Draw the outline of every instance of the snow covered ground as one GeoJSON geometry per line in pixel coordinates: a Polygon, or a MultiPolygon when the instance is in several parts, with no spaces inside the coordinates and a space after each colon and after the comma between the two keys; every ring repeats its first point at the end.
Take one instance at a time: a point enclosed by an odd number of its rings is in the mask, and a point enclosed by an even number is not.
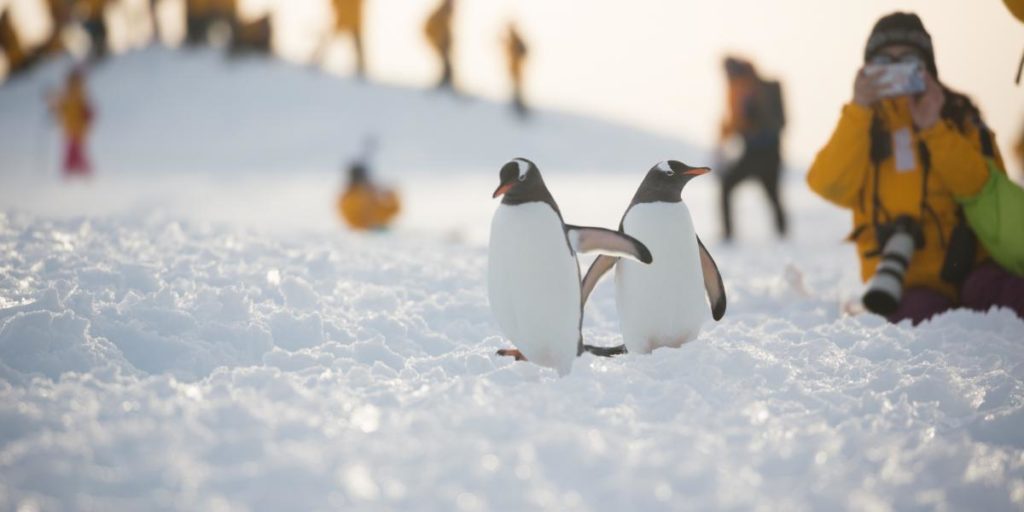
{"type": "MultiPolygon", "coordinates": [[[[839,243],[848,228],[846,216],[810,196],[795,171],[785,185],[796,225],[793,239],[777,244],[768,235],[767,209],[754,190],[741,190],[741,245],[716,244],[715,181],[707,176],[688,185],[685,197],[724,275],[730,307],[722,323],[709,323],[700,339],[680,349],[609,359],[581,356],[569,376],[492,355],[505,346],[488,308],[485,284],[486,238],[498,168],[517,154],[536,159],[569,222],[614,226],[646,168],[667,156],[698,164],[708,156],[679,142],[583,117],[543,112],[525,129],[501,105],[331,79],[283,65],[239,64],[212,82],[208,91],[257,84],[222,108],[243,121],[223,145],[202,146],[220,130],[174,117],[194,90],[168,86],[148,115],[169,121],[165,136],[185,149],[179,154],[151,140],[157,128],[130,123],[140,104],[131,80],[146,80],[153,61],[166,76],[215,76],[210,55],[135,54],[98,70],[95,83],[122,84],[114,93],[95,85],[105,122],[93,147],[103,171],[90,183],[63,183],[35,166],[30,122],[42,115],[33,104],[45,75],[0,90],[0,310],[0,510],[839,510],[1021,510],[1024,498],[1024,323],[1008,311],[952,312],[916,328],[843,313],[843,304],[859,292],[851,249],[839,243]],[[399,227],[387,234],[359,235],[342,232],[331,212],[339,164],[371,128],[383,138],[377,168],[403,191],[406,207],[399,227]],[[245,118],[256,98],[277,90],[352,116],[347,124],[282,101],[245,118]],[[408,112],[383,121],[372,111],[405,102],[408,112]],[[308,137],[274,138],[290,126],[308,137]],[[266,157],[260,140],[281,144],[266,157]],[[279,119],[282,128],[258,122],[266,116],[279,119]],[[168,151],[155,160],[146,151],[168,151]]],[[[616,344],[619,339],[612,286],[605,281],[588,304],[583,334],[591,344],[616,344]]]]}

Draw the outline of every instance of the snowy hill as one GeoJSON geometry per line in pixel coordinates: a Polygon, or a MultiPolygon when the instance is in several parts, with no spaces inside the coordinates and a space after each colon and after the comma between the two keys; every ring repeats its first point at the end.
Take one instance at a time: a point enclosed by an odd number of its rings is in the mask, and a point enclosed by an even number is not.
{"type": "MultiPolygon", "coordinates": [[[[261,171],[293,172],[333,170],[358,152],[365,136],[372,133],[380,142],[379,166],[394,173],[488,169],[517,155],[531,154],[541,165],[572,170],[627,170],[657,154],[663,158],[680,153],[705,156],[686,143],[610,122],[575,115],[541,110],[525,123],[519,122],[506,104],[430,90],[383,85],[333,76],[280,61],[249,59],[230,61],[214,50],[176,51],[155,48],[119,56],[94,71],[89,87],[99,113],[93,148],[100,166],[106,172],[261,171]]],[[[0,159],[6,172],[38,167],[34,153],[44,115],[43,91],[60,85],[66,65],[55,64],[0,88],[0,159]]]]}
{"type": "MultiPolygon", "coordinates": [[[[524,127],[501,105],[429,92],[349,82],[278,63],[242,62],[224,68],[214,54],[156,51],[119,57],[97,72],[93,89],[102,110],[94,147],[103,169],[92,182],[66,183],[38,169],[34,123],[42,120],[39,92],[58,75],[56,67],[0,90],[0,510],[789,510],[1020,510],[1024,505],[1024,322],[1008,311],[952,312],[916,328],[844,312],[844,303],[860,291],[851,248],[840,244],[849,218],[810,195],[796,177],[785,182],[796,231],[785,243],[769,238],[764,200],[752,190],[740,191],[739,245],[715,244],[717,187],[711,175],[688,184],[684,197],[724,276],[730,307],[721,323],[708,322],[700,338],[680,349],[609,359],[581,356],[569,376],[492,355],[506,346],[489,311],[485,283],[486,239],[498,169],[512,154],[536,159],[568,221],[614,227],[645,169],[668,155],[697,162],[707,154],[680,142],[577,116],[543,112],[524,127]],[[332,210],[338,167],[370,128],[381,136],[380,175],[401,187],[406,202],[400,226],[387,234],[359,235],[340,231],[332,210]]],[[[612,286],[599,285],[586,309],[584,337],[606,346],[620,341],[612,286]]]]}

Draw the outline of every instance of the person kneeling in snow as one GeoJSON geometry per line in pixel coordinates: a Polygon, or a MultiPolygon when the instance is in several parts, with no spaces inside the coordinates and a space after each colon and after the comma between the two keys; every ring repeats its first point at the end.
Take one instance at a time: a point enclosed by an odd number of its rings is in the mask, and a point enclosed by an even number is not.
{"type": "Polygon", "coordinates": [[[345,189],[339,197],[338,204],[339,213],[352,229],[359,230],[385,230],[400,210],[398,195],[395,191],[379,187],[370,181],[367,160],[365,156],[354,161],[349,168],[349,181],[345,189]]]}
{"type": "Polygon", "coordinates": [[[993,138],[972,101],[939,82],[930,35],[916,14],[894,13],[879,20],[871,33],[864,55],[866,65],[857,73],[852,101],[844,106],[836,131],[816,158],[806,177],[810,188],[829,201],[852,211],[854,228],[851,238],[856,244],[860,258],[862,279],[866,281],[874,275],[888,238],[900,221],[910,219],[920,233],[909,261],[899,262],[906,267],[902,296],[887,318],[894,323],[908,318],[915,324],[956,306],[985,310],[993,306],[1007,306],[1024,318],[1024,278],[1012,274],[991,261],[983,247],[959,244],[967,227],[956,199],[978,195],[989,178],[988,158],[1005,168],[993,138]],[[923,92],[894,95],[885,77],[888,65],[913,65],[923,69],[923,92]],[[959,277],[943,271],[944,267],[961,269],[959,277]]]}

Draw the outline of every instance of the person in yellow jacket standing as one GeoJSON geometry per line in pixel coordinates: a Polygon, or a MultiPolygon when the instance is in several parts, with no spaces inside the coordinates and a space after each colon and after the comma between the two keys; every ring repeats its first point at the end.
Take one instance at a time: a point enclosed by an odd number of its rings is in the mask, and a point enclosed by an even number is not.
{"type": "Polygon", "coordinates": [[[454,11],[454,0],[442,0],[440,6],[431,15],[428,19],[425,26],[425,34],[429,42],[438,54],[442,64],[442,75],[437,87],[441,89],[453,89],[454,72],[451,58],[452,44],[452,22],[454,11]]]}
{"type": "Polygon", "coordinates": [[[94,116],[92,107],[89,101],[85,87],[85,75],[81,69],[74,69],[69,73],[65,89],[57,96],[50,99],[50,107],[61,126],[65,137],[65,156],[63,166],[63,172],[65,176],[86,175],[90,174],[91,168],[86,152],[86,141],[94,116]]]}
{"type": "Polygon", "coordinates": [[[351,35],[355,51],[356,65],[356,75],[360,78],[365,77],[366,67],[364,52],[362,27],[363,21],[363,0],[332,0],[334,11],[334,24],[333,29],[321,43],[315,52],[314,61],[318,62],[322,61],[331,40],[338,35],[346,34],[351,35]]]}
{"type": "Polygon", "coordinates": [[[908,261],[898,262],[905,270],[902,295],[895,310],[886,316],[892,322],[909,319],[915,324],[958,305],[983,310],[993,306],[1008,306],[1024,316],[1024,281],[990,262],[982,248],[964,247],[960,233],[965,228],[956,199],[978,195],[990,175],[986,158],[995,159],[1004,168],[995,140],[981,119],[980,113],[967,97],[939,83],[931,38],[917,15],[897,12],[879,19],[870,35],[864,54],[865,63],[877,65],[918,62],[924,69],[924,92],[909,96],[885,97],[886,85],[872,66],[863,67],[856,76],[852,101],[844,106],[838,125],[829,141],[818,154],[806,177],[809,185],[818,195],[853,212],[853,238],[860,258],[862,280],[866,281],[875,274],[883,247],[893,232],[905,220],[919,227],[916,247],[908,261]],[[948,257],[957,259],[967,278],[943,277],[948,257]]]}
{"type": "Polygon", "coordinates": [[[509,72],[513,90],[513,108],[520,117],[526,117],[528,113],[523,96],[523,70],[528,51],[525,43],[514,24],[510,24],[505,42],[506,51],[508,58],[509,72]]]}
{"type": "Polygon", "coordinates": [[[373,139],[367,141],[364,155],[353,162],[348,169],[348,183],[338,199],[338,205],[339,214],[353,230],[386,230],[400,211],[400,202],[396,192],[373,183],[369,176],[368,159],[374,145],[373,139]]]}

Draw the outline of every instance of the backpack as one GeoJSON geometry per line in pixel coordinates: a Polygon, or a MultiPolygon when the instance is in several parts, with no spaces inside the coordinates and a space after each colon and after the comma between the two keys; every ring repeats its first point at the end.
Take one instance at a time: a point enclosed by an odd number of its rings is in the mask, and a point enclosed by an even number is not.
{"type": "Polygon", "coordinates": [[[761,117],[760,124],[764,130],[776,132],[781,132],[785,126],[786,121],[780,81],[761,81],[759,94],[761,106],[760,111],[761,117]]]}
{"type": "Polygon", "coordinates": [[[986,157],[990,175],[982,190],[973,197],[957,198],[962,207],[967,220],[975,234],[994,260],[1007,270],[1019,276],[1024,276],[1024,190],[1006,176],[994,158],[986,157]]]}

